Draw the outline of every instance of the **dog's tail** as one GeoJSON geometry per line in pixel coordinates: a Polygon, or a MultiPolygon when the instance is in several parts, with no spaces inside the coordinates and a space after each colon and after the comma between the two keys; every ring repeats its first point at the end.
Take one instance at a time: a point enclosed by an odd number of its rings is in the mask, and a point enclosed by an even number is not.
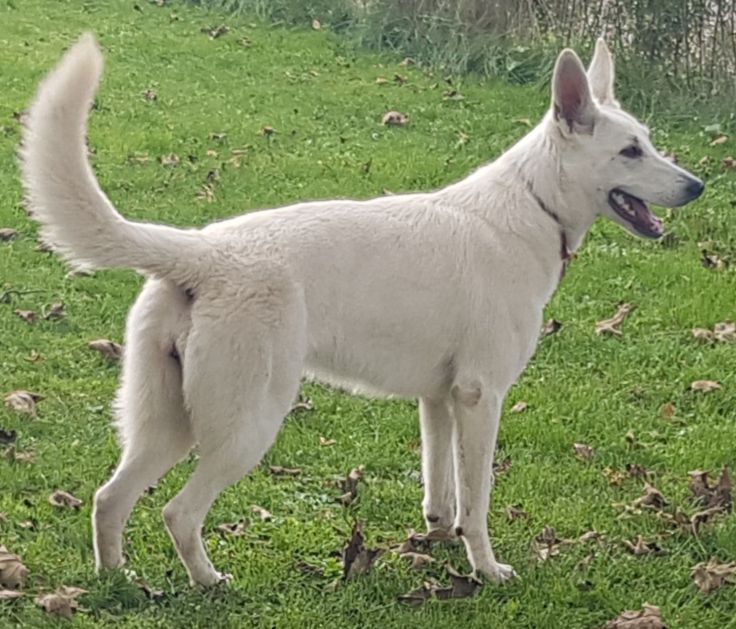
{"type": "Polygon", "coordinates": [[[85,34],[66,54],[58,65],[41,84],[34,102],[29,110],[20,153],[22,177],[30,216],[41,223],[41,237],[75,266],[85,268],[127,267],[146,273],[169,278],[181,284],[189,284],[194,269],[190,262],[212,253],[205,238],[199,231],[179,229],[167,226],[128,221],[119,214],[100,188],[88,160],[86,141],[86,123],[103,67],[102,55],[92,34],[85,34]]]}

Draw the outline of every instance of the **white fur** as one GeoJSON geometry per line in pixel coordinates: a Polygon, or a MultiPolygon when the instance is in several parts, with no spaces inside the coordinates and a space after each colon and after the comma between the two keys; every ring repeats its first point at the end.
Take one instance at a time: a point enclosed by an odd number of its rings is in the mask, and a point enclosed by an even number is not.
{"type": "Polygon", "coordinates": [[[608,207],[607,194],[615,185],[659,203],[683,203],[693,196],[684,190],[694,178],[657,155],[642,125],[619,109],[612,94],[613,66],[604,43],[597,46],[591,93],[584,70],[572,50],[561,53],[553,80],[553,107],[535,130],[494,162],[442,190],[359,201],[319,201],[245,215],[192,231],[129,221],[118,214],[99,188],[86,158],[85,121],[102,68],[102,57],[91,35],[85,35],[44,82],[31,109],[22,154],[23,178],[33,216],[41,223],[43,235],[70,261],[96,267],[130,266],[151,276],[128,316],[122,381],[117,404],[123,455],[114,476],[97,492],[93,518],[97,567],[113,568],[123,564],[122,531],[138,496],[197,444],[201,460],[185,488],[163,509],[166,524],[192,582],[210,586],[220,580],[202,545],[200,527],[217,494],[255,467],[274,440],[305,373],[350,390],[419,398],[423,440],[424,512],[429,527],[449,529],[462,535],[473,569],[498,582],[511,577],[514,570],[494,559],[487,530],[493,456],[503,399],[535,350],[545,305],[558,285],[563,265],[562,245],[577,249],[597,215],[605,214],[630,227],[608,207]],[[634,136],[645,151],[635,168],[618,154],[634,136]]]}

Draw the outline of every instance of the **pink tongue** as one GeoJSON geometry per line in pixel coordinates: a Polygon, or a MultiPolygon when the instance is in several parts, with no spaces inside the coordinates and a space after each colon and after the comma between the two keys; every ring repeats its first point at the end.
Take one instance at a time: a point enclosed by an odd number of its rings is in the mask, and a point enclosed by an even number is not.
{"type": "Polygon", "coordinates": [[[653,231],[658,232],[662,230],[662,221],[654,215],[641,200],[633,197],[629,197],[627,199],[634,210],[638,220],[641,224],[646,226],[653,231]]]}

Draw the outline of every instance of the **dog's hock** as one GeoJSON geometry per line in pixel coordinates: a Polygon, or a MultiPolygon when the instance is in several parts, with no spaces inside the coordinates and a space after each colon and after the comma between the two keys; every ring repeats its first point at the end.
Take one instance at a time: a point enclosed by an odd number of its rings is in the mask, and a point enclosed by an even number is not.
{"type": "Polygon", "coordinates": [[[554,118],[561,123],[564,130],[569,133],[579,132],[592,133],[595,114],[595,107],[588,82],[587,76],[580,60],[574,51],[566,48],[558,57],[553,74],[552,91],[552,102],[554,118]]]}

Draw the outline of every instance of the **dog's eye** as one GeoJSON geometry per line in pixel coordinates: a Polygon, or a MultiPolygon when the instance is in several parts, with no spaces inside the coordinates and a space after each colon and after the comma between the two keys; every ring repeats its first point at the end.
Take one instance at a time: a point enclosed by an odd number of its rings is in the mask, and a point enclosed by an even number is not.
{"type": "Polygon", "coordinates": [[[642,152],[641,148],[637,145],[631,145],[620,151],[620,155],[629,158],[637,158],[642,156],[642,152]]]}

